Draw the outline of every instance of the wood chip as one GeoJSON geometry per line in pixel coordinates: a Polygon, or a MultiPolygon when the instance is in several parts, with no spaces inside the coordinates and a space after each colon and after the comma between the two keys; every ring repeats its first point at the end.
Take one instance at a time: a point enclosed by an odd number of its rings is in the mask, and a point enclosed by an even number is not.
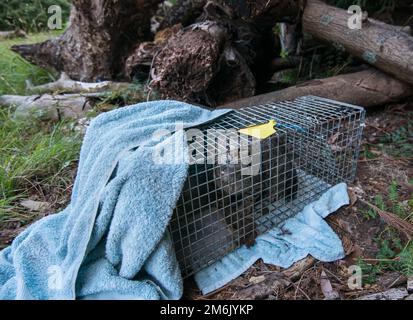
{"type": "MultiPolygon", "coordinates": [[[[287,280],[283,279],[283,275],[277,272],[273,272],[268,274],[264,276],[264,280],[256,284],[252,284],[244,289],[239,290],[237,294],[236,299],[245,300],[245,299],[250,300],[258,300],[265,299],[272,295],[276,296],[278,291],[283,290],[289,283],[287,280]]],[[[260,278],[259,276],[254,278],[260,278]]]]}
{"type": "Polygon", "coordinates": [[[261,276],[254,277],[254,276],[249,279],[249,282],[255,284],[261,283],[262,282],[266,280],[265,276],[261,275],[261,276]]]}

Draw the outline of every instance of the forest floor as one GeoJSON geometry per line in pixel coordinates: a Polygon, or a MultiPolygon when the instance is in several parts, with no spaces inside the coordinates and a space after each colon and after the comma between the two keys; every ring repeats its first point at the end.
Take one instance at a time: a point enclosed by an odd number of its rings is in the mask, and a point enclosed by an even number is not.
{"type": "MultiPolygon", "coordinates": [[[[341,237],[347,254],[346,258],[332,263],[314,262],[297,278],[289,279],[289,284],[283,287],[276,287],[268,298],[273,299],[324,299],[322,284],[326,277],[342,299],[353,299],[369,293],[385,291],[391,287],[406,286],[406,277],[413,275],[413,244],[402,234],[382,220],[377,211],[371,208],[370,203],[384,211],[390,212],[413,224],[413,101],[368,111],[356,182],[351,187],[352,193],[365,200],[355,202],[328,218],[329,223],[341,237]],[[355,290],[348,287],[349,267],[355,265],[361,267],[363,279],[362,288],[355,290]]],[[[61,123],[45,123],[35,119],[14,119],[10,110],[0,110],[0,249],[9,245],[17,234],[33,222],[49,214],[56,213],[68,204],[75,175],[82,136],[76,123],[70,121],[61,123]]],[[[25,79],[34,79],[36,83],[48,82],[56,76],[31,65],[9,51],[10,44],[26,40],[0,41],[0,94],[24,94],[25,79]]],[[[201,296],[191,280],[187,281],[185,297],[192,299],[237,299],[240,292],[254,284],[261,276],[283,270],[259,261],[241,276],[220,290],[206,297],[201,296]]],[[[29,41],[38,41],[50,35],[37,35],[29,41]]]]}

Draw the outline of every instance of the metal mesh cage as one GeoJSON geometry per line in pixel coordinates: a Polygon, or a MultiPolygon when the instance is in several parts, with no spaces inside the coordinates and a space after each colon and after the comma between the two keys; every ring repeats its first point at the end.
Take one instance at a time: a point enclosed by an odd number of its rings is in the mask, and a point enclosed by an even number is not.
{"type": "Polygon", "coordinates": [[[365,113],[363,108],[316,97],[308,96],[289,102],[271,103],[237,110],[199,128],[203,139],[187,137],[191,146],[193,163],[191,164],[188,177],[176,206],[169,228],[183,275],[188,276],[209,265],[241,245],[251,245],[257,236],[279,224],[298,213],[308,204],[315,200],[330,187],[341,182],[351,182],[354,178],[364,122],[365,113]],[[239,129],[268,122],[270,120],[276,120],[276,133],[265,139],[259,139],[237,133],[239,129]]]}

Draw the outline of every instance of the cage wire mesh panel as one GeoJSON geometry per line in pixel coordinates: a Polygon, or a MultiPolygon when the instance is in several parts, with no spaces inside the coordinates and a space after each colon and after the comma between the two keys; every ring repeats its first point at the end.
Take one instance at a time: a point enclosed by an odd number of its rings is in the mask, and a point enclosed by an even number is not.
{"type": "Polygon", "coordinates": [[[252,245],[256,237],[298,213],[308,204],[314,201],[330,187],[341,182],[352,182],[355,177],[357,161],[364,123],[365,112],[363,108],[316,97],[308,96],[289,102],[270,103],[242,109],[232,112],[198,129],[202,132],[203,139],[191,139],[188,132],[189,145],[194,153],[201,156],[190,165],[189,174],[177,204],[169,227],[183,275],[188,276],[207,266],[243,244],[252,245]],[[264,140],[237,133],[239,129],[265,123],[271,120],[276,120],[276,132],[264,140]]]}

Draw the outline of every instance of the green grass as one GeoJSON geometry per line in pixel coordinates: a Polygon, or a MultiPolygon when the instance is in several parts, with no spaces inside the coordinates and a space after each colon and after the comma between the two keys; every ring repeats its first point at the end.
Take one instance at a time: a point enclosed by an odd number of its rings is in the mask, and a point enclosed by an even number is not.
{"type": "Polygon", "coordinates": [[[45,124],[35,119],[14,119],[10,110],[0,110],[0,223],[19,215],[18,205],[18,201],[41,190],[66,189],[71,182],[70,172],[78,158],[81,142],[80,134],[71,127],[70,123],[45,124]]]}
{"type": "Polygon", "coordinates": [[[68,19],[70,7],[69,1],[63,0],[2,0],[0,3],[0,30],[13,30],[17,28],[20,28],[24,30],[37,32],[47,30],[47,22],[51,14],[48,13],[48,8],[52,5],[58,5],[62,10],[62,20],[63,24],[68,19]]]}
{"type": "Polygon", "coordinates": [[[57,35],[58,35],[57,31],[52,33],[42,33],[30,36],[26,39],[16,39],[0,41],[0,95],[5,94],[10,94],[25,95],[26,80],[30,80],[34,84],[41,84],[55,80],[56,74],[31,64],[22,58],[17,54],[10,50],[11,45],[41,42],[57,35]]]}

